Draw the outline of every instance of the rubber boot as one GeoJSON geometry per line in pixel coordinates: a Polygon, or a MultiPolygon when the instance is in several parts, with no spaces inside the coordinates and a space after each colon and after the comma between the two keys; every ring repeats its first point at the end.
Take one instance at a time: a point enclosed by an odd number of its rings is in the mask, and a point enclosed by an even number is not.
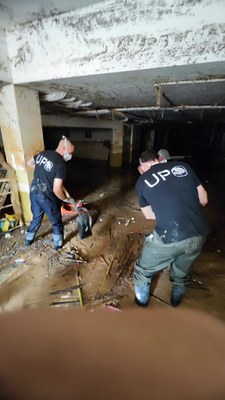
{"type": "Polygon", "coordinates": [[[177,286],[173,286],[172,292],[171,295],[170,302],[173,307],[177,307],[181,302],[186,292],[186,287],[177,286]]]}
{"type": "Polygon", "coordinates": [[[54,247],[56,251],[57,250],[63,247],[63,235],[61,234],[57,235],[59,234],[53,234],[54,243],[54,247]]]}
{"type": "Polygon", "coordinates": [[[150,285],[145,286],[141,287],[135,285],[135,302],[138,306],[142,307],[146,307],[148,305],[150,296],[150,285]]]}
{"type": "Polygon", "coordinates": [[[35,233],[26,231],[25,236],[25,244],[26,246],[30,246],[34,241],[35,235],[35,233]]]}

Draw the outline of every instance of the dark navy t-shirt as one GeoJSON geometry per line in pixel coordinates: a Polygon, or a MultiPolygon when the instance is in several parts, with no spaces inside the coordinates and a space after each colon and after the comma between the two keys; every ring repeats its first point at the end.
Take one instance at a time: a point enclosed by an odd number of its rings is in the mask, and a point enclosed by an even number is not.
{"type": "Polygon", "coordinates": [[[164,243],[171,243],[183,240],[195,236],[207,234],[209,230],[203,215],[202,207],[199,201],[197,188],[201,183],[189,165],[183,162],[172,161],[168,163],[158,163],[153,165],[149,170],[139,177],[136,186],[136,191],[138,196],[140,207],[145,207],[150,205],[156,217],[156,225],[155,230],[164,243]]]}
{"type": "Polygon", "coordinates": [[[57,199],[53,192],[53,184],[55,177],[60,179],[65,180],[67,174],[67,170],[65,161],[64,161],[62,156],[53,150],[46,150],[39,153],[38,155],[34,156],[35,163],[34,178],[32,184],[37,185],[39,189],[43,192],[44,195],[50,199],[57,199]]]}

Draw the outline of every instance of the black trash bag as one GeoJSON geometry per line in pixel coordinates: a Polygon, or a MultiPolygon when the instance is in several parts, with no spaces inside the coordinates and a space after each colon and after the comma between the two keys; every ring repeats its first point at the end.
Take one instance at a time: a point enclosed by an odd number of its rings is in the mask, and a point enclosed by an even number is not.
{"type": "Polygon", "coordinates": [[[92,226],[92,219],[87,209],[83,207],[77,209],[78,213],[78,215],[76,218],[78,225],[78,230],[80,239],[83,239],[88,237],[92,235],[91,224],[92,226]]]}

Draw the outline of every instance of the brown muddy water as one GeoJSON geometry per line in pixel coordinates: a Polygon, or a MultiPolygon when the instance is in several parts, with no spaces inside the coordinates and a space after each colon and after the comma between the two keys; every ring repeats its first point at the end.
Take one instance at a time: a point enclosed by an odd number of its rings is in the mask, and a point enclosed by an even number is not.
{"type": "MultiPolygon", "coordinates": [[[[139,209],[134,189],[135,183],[138,177],[136,171],[122,170],[113,173],[108,170],[106,166],[96,166],[87,170],[86,174],[74,180],[69,179],[67,188],[77,201],[80,198],[84,199],[93,218],[92,236],[82,240],[78,236],[77,223],[74,216],[64,216],[65,246],[56,253],[51,242],[51,228],[47,219],[43,222],[34,244],[28,248],[24,247],[24,228],[13,231],[10,238],[6,238],[3,234],[0,239],[1,258],[0,277],[0,306],[2,311],[7,311],[25,308],[56,307],[64,308],[79,307],[84,307],[91,311],[109,305],[122,310],[135,306],[133,300],[133,267],[142,246],[145,234],[149,233],[154,226],[153,221],[146,221],[139,209]]],[[[206,216],[211,227],[211,231],[203,250],[193,268],[193,281],[180,308],[187,307],[204,311],[225,320],[225,238],[224,195],[221,183],[205,179],[202,182],[209,194],[209,203],[205,209],[206,216]]],[[[168,271],[166,270],[154,278],[152,297],[149,307],[170,307],[169,302],[171,287],[168,277],[168,271]]]]}

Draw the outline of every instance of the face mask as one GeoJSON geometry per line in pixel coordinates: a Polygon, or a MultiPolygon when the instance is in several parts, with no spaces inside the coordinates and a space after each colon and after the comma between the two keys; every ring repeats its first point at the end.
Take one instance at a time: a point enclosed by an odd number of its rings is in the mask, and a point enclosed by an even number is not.
{"type": "Polygon", "coordinates": [[[72,156],[72,154],[71,154],[66,151],[63,156],[64,161],[66,162],[70,160],[71,160],[72,156]]]}

